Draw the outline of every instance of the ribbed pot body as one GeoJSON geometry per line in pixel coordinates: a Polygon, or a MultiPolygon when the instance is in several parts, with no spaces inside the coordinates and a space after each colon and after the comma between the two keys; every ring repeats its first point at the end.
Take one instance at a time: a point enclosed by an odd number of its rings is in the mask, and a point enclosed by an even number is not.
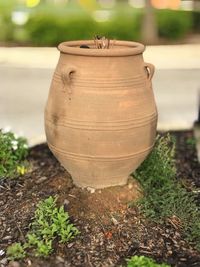
{"type": "MultiPolygon", "coordinates": [[[[97,55],[85,54],[61,51],[60,57],[53,77],[47,102],[45,112],[45,128],[47,140],[49,147],[55,156],[71,175],[75,184],[81,187],[103,188],[105,187],[126,184],[128,177],[144,160],[151,150],[154,144],[156,132],[157,118],[157,112],[151,84],[152,69],[144,63],[142,53],[126,55],[107,55],[99,56],[96,50],[97,55]]],[[[127,45],[121,46],[116,51],[121,49],[125,51],[127,45]]],[[[81,48],[77,48],[79,52],[81,48]]]]}

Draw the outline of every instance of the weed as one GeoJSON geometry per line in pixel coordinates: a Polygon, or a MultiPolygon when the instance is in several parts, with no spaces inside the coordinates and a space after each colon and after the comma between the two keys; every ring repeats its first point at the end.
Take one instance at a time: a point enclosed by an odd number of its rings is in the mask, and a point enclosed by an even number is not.
{"type": "Polygon", "coordinates": [[[12,245],[8,247],[7,251],[7,255],[9,260],[16,260],[23,259],[26,255],[25,251],[23,247],[20,243],[16,243],[12,244],[12,245]]]}
{"type": "Polygon", "coordinates": [[[26,164],[25,159],[28,154],[28,148],[27,141],[25,138],[21,137],[17,137],[14,133],[10,132],[6,132],[2,130],[0,130],[0,179],[3,178],[13,178],[19,175],[23,175],[26,171],[26,164]]]}
{"type": "Polygon", "coordinates": [[[47,256],[52,250],[52,243],[55,238],[58,237],[60,241],[59,242],[63,243],[67,242],[75,237],[79,233],[77,229],[74,225],[69,223],[69,217],[68,213],[64,211],[64,207],[62,205],[60,208],[56,207],[56,198],[50,197],[43,201],[39,203],[35,212],[34,220],[31,224],[31,231],[27,234],[28,242],[28,246],[34,247],[36,252],[37,256],[47,256]]]}
{"type": "Polygon", "coordinates": [[[127,267],[170,267],[169,265],[162,263],[164,264],[158,264],[152,259],[148,257],[142,256],[135,256],[131,257],[131,258],[127,260],[127,267]]]}
{"type": "Polygon", "coordinates": [[[200,211],[195,201],[194,195],[186,190],[176,179],[175,154],[175,143],[173,139],[170,135],[160,137],[160,136],[157,137],[155,147],[149,156],[135,172],[134,176],[142,185],[144,192],[144,197],[139,202],[142,212],[149,218],[158,222],[162,222],[173,217],[177,217],[180,222],[187,240],[195,243],[197,249],[200,249],[200,211]]]}
{"type": "MultiPolygon", "coordinates": [[[[40,202],[37,206],[34,217],[33,221],[30,225],[30,230],[27,234],[27,242],[23,245],[19,244],[25,251],[32,249],[35,256],[41,256],[45,257],[49,255],[53,250],[53,240],[58,239],[60,243],[65,243],[74,238],[79,232],[75,226],[69,222],[69,217],[68,213],[64,211],[64,207],[62,206],[58,208],[56,205],[56,198],[50,197],[40,202]]],[[[10,246],[6,252],[10,251],[10,246]]]]}

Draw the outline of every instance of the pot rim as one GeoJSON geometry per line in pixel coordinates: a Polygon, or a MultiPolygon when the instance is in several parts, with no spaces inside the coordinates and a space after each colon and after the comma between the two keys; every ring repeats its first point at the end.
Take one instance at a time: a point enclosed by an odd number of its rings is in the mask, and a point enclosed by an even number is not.
{"type": "Polygon", "coordinates": [[[94,40],[81,40],[77,41],[71,41],[63,42],[58,45],[58,50],[62,53],[70,54],[73,55],[94,56],[98,57],[113,56],[118,57],[123,56],[136,55],[144,53],[145,47],[143,44],[136,42],[129,41],[115,40],[110,40],[110,44],[115,48],[111,49],[95,49],[97,48],[88,49],[80,48],[79,46],[84,44],[85,45],[94,45],[94,40]]]}

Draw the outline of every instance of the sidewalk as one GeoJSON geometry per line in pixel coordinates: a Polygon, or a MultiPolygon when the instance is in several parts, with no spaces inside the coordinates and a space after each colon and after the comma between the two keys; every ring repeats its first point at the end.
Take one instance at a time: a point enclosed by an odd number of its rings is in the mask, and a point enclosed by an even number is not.
{"type": "MultiPolygon", "coordinates": [[[[0,127],[11,126],[16,133],[23,132],[28,138],[32,145],[45,140],[43,125],[43,112],[53,72],[58,60],[59,52],[56,48],[18,48],[0,48],[0,127]]],[[[198,92],[200,88],[200,45],[175,45],[173,46],[157,46],[147,47],[144,56],[145,61],[153,63],[156,67],[156,72],[153,81],[153,86],[159,114],[158,130],[181,129],[186,129],[191,128],[193,123],[197,116],[198,92]]]]}
{"type": "MultiPolygon", "coordinates": [[[[191,44],[181,45],[150,46],[146,47],[144,54],[145,62],[151,62],[155,65],[157,69],[200,69],[200,44],[196,44],[190,45],[191,44]]],[[[24,67],[27,68],[54,68],[57,63],[59,55],[59,51],[55,48],[18,47],[17,48],[9,47],[8,48],[0,47],[0,66],[24,67]]]]}

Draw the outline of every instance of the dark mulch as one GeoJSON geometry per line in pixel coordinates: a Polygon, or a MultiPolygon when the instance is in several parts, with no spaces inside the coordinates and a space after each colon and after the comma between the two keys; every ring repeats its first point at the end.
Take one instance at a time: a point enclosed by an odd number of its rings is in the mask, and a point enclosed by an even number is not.
{"type": "Polygon", "coordinates": [[[178,178],[184,181],[188,182],[188,186],[192,186],[200,188],[200,166],[197,159],[197,156],[195,148],[195,143],[193,133],[192,131],[189,131],[182,134],[179,132],[175,132],[174,135],[176,137],[177,147],[176,151],[177,153],[177,162],[178,174],[178,178]]]}
{"type": "MultiPolygon", "coordinates": [[[[65,209],[69,212],[72,221],[82,233],[66,246],[55,242],[55,252],[47,259],[38,259],[31,257],[22,262],[15,263],[15,266],[39,266],[43,267],[58,266],[80,266],[85,267],[96,266],[118,266],[125,263],[125,259],[133,255],[144,255],[152,257],[158,262],[165,262],[173,266],[188,267],[196,267],[200,266],[200,253],[195,250],[193,246],[188,244],[184,239],[180,230],[177,225],[173,222],[173,218],[164,224],[160,225],[150,222],[140,216],[137,209],[126,204],[139,196],[136,189],[139,187],[137,183],[130,181],[129,185],[120,188],[116,187],[111,189],[97,190],[91,193],[86,190],[80,190],[73,185],[70,175],[60,166],[49,150],[46,144],[42,144],[31,148],[29,157],[32,168],[30,172],[16,180],[0,180],[0,249],[5,251],[8,245],[14,242],[23,242],[36,207],[37,202],[51,195],[58,195],[58,200],[59,204],[64,204],[65,209]]],[[[177,156],[178,177],[189,190],[197,190],[200,186],[200,167],[197,161],[195,147],[191,141],[193,137],[191,131],[173,132],[177,140],[177,156]]],[[[0,266],[7,266],[5,254],[0,257],[0,266]]]]}

